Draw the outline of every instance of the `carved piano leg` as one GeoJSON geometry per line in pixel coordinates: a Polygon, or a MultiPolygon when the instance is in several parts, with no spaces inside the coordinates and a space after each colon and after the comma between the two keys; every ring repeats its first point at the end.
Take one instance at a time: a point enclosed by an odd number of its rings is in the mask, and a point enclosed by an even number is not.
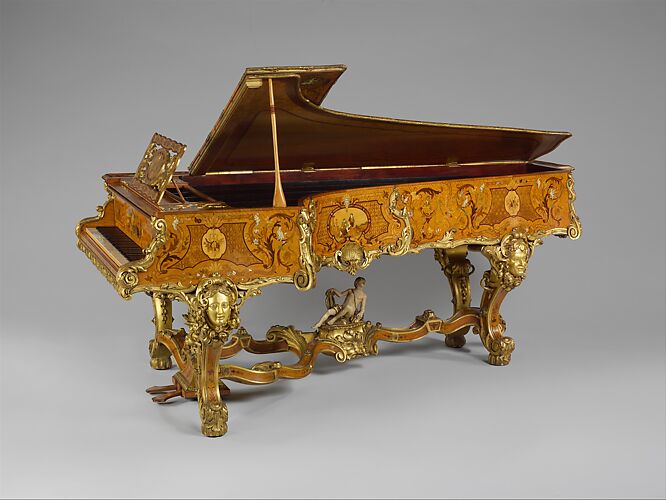
{"type": "MultiPolygon", "coordinates": [[[[453,312],[454,314],[463,309],[470,307],[471,301],[471,296],[470,275],[474,272],[474,267],[467,258],[467,246],[463,246],[447,249],[435,248],[435,258],[439,263],[449,282],[452,294],[453,312]]],[[[468,333],[470,326],[461,329],[451,334],[445,335],[445,343],[448,347],[459,348],[464,346],[466,342],[465,335],[468,333]]]]}
{"type": "Polygon", "coordinates": [[[167,330],[172,329],[172,300],[162,293],[155,292],[151,294],[153,303],[154,313],[153,322],[155,326],[155,338],[150,340],[149,345],[150,361],[150,365],[153,369],[162,370],[172,368],[172,363],[171,354],[167,347],[157,340],[159,334],[167,330]]]}
{"type": "Polygon", "coordinates": [[[212,437],[223,436],[227,431],[228,410],[220,395],[219,376],[219,360],[223,344],[219,340],[203,345],[197,356],[197,368],[198,404],[201,423],[201,431],[205,436],[212,437]]]}
{"type": "Polygon", "coordinates": [[[239,295],[235,284],[229,280],[218,276],[214,276],[201,282],[197,288],[195,293],[186,297],[189,309],[185,317],[189,330],[185,339],[185,348],[194,364],[197,395],[202,433],[210,437],[223,436],[227,431],[228,410],[221,397],[219,361],[223,354],[223,347],[231,332],[239,326],[239,295]]]}
{"type": "Polygon", "coordinates": [[[487,257],[491,266],[490,270],[485,272],[481,283],[484,290],[481,300],[480,313],[480,326],[475,333],[479,333],[483,344],[489,352],[488,363],[500,367],[509,364],[515,345],[513,338],[503,336],[506,329],[505,323],[499,312],[502,301],[511,290],[520,285],[525,277],[529,259],[535,246],[542,242],[538,240],[529,240],[526,233],[519,229],[514,229],[511,233],[505,236],[498,245],[482,246],[481,253],[487,257]]]}

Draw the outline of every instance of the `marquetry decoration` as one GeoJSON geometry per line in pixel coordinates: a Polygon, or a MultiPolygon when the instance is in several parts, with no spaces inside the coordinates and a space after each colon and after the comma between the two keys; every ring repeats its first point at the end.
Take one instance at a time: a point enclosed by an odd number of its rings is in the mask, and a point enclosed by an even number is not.
{"type": "Polygon", "coordinates": [[[166,214],[169,232],[166,244],[155,265],[144,277],[144,283],[180,282],[183,286],[195,286],[202,278],[216,273],[240,284],[264,278],[293,279],[294,274],[301,270],[301,243],[302,233],[297,219],[299,212],[296,208],[245,210],[231,212],[222,210],[212,211],[205,217],[195,213],[166,214]]]}
{"type": "Polygon", "coordinates": [[[115,221],[115,225],[120,229],[136,243],[143,248],[148,246],[153,237],[153,232],[150,217],[145,214],[125,200],[120,197],[115,197],[113,207],[115,221]]]}
{"type": "Polygon", "coordinates": [[[154,203],[159,204],[185,151],[186,146],[155,132],[145,152],[134,177],[128,184],[136,191],[154,203]]]}
{"type": "Polygon", "coordinates": [[[321,215],[316,217],[328,217],[327,231],[323,233],[321,224],[316,233],[320,238],[315,246],[315,252],[323,252],[316,255],[321,266],[330,266],[354,275],[360,270],[368,267],[372,261],[384,254],[395,256],[403,255],[408,251],[412,237],[412,230],[406,206],[399,207],[400,193],[396,188],[391,191],[382,190],[378,193],[371,191],[364,192],[359,198],[350,199],[349,195],[344,195],[337,205],[325,205],[321,215]],[[331,224],[335,229],[329,230],[331,224]],[[330,255],[332,249],[336,250],[330,255]]]}

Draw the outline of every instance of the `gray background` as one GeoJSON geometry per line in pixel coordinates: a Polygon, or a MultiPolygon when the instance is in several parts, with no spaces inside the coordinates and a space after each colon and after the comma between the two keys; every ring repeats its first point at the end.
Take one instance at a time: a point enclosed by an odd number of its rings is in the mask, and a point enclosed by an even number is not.
{"type": "MultiPolygon", "coordinates": [[[[664,227],[665,151],[665,2],[184,2],[1,2],[2,271],[1,492],[4,497],[268,497],[663,497],[665,461],[664,227]],[[75,246],[74,225],[105,199],[100,176],[109,171],[134,171],[152,132],[159,131],[190,146],[182,164],[187,167],[247,66],[345,63],[349,67],[324,104],[334,109],[389,117],[573,131],[573,137],[545,159],[576,165],[577,208],[584,226],[583,238],[575,242],[550,237],[534,254],[526,282],[508,297],[502,311],[517,345],[510,367],[487,366],[479,338],[471,335],[465,350],[448,350],[437,336],[406,346],[380,345],[380,356],[339,365],[323,358],[310,378],[259,388],[232,386],[229,435],[219,439],[201,438],[196,404],[184,401],[161,407],[151,403],[143,388],[168,382],[170,374],[149,369],[146,344],[151,334],[151,306],[144,294],[125,304],[75,246]]],[[[378,261],[367,270],[368,320],[404,325],[429,306],[445,317],[450,311],[448,285],[429,251],[419,255],[378,261]]],[[[287,286],[270,288],[243,308],[243,324],[259,338],[274,323],[307,328],[321,314],[324,289],[350,285],[351,277],[325,269],[316,290],[304,295],[287,286]]],[[[475,290],[487,264],[475,253],[475,290]]]]}

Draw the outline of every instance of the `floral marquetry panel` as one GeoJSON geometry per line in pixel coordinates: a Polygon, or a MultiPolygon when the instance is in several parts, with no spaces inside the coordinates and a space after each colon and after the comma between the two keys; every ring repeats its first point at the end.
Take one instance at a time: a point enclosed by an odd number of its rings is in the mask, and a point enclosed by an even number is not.
{"type": "Polygon", "coordinates": [[[238,284],[265,277],[292,276],[299,268],[299,230],[296,224],[298,208],[226,210],[193,213],[165,214],[168,232],[165,244],[158,254],[152,266],[142,275],[141,280],[144,284],[171,282],[188,286],[198,283],[203,276],[210,276],[214,273],[230,278],[238,284]]]}
{"type": "Polygon", "coordinates": [[[565,233],[570,223],[569,196],[567,185],[568,174],[564,172],[546,174],[505,177],[487,177],[403,185],[399,187],[402,202],[407,206],[413,230],[411,246],[416,247],[447,241],[497,239],[508,233],[515,227],[523,227],[532,235],[560,229],[565,233]]]}
{"type": "Polygon", "coordinates": [[[114,199],[114,212],[116,224],[123,232],[142,248],[146,248],[149,244],[154,236],[154,232],[151,226],[150,217],[147,216],[136,207],[117,195],[114,199]]]}

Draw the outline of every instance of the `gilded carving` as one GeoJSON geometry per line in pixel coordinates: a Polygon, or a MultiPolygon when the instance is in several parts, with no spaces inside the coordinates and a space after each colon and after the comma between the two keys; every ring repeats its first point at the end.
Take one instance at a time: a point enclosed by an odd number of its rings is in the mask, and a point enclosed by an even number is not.
{"type": "Polygon", "coordinates": [[[380,246],[376,249],[367,250],[357,242],[347,242],[331,256],[319,257],[319,264],[323,266],[331,266],[354,275],[360,270],[368,267],[372,261],[384,254],[395,256],[403,255],[409,250],[413,233],[408,212],[407,206],[403,204],[402,208],[398,208],[398,202],[400,198],[400,192],[394,188],[389,197],[388,208],[390,213],[399,224],[401,229],[394,243],[380,246]]]}
{"type": "Polygon", "coordinates": [[[297,289],[301,291],[305,291],[313,287],[316,282],[316,273],[319,269],[319,263],[314,253],[312,237],[316,223],[316,213],[314,201],[310,199],[306,208],[301,209],[297,217],[297,225],[300,233],[299,242],[299,269],[294,273],[293,278],[294,283],[297,289]]]}
{"type": "Polygon", "coordinates": [[[509,234],[502,238],[499,245],[492,245],[484,246],[481,251],[490,261],[491,269],[484,273],[482,283],[483,289],[492,289],[501,287],[509,291],[521,284],[526,274],[528,262],[534,247],[541,244],[541,240],[530,240],[524,230],[516,228],[509,234]]]}
{"type": "Polygon", "coordinates": [[[198,403],[201,425],[202,434],[208,437],[216,437],[223,436],[228,431],[228,409],[223,401],[214,401],[210,402],[206,401],[202,398],[198,398],[198,403]]]}
{"type": "Polygon", "coordinates": [[[164,244],[166,240],[167,226],[165,220],[152,217],[151,224],[155,232],[155,236],[149,245],[144,251],[144,257],[137,261],[129,262],[120,267],[116,276],[116,287],[121,296],[126,299],[131,298],[132,291],[136,288],[139,283],[139,279],[138,274],[145,271],[153,262],[157,253],[164,244]]]}
{"type": "Polygon", "coordinates": [[[184,316],[186,324],[190,327],[185,342],[186,348],[192,353],[196,353],[203,346],[215,341],[224,343],[228,338],[231,330],[235,329],[240,325],[238,300],[239,296],[237,287],[231,280],[217,276],[204,279],[198,286],[193,296],[187,297],[189,308],[188,313],[184,316]]]}
{"type": "Polygon", "coordinates": [[[570,224],[567,229],[567,234],[570,239],[575,240],[580,237],[582,230],[580,219],[576,213],[574,206],[576,195],[574,188],[574,181],[573,176],[569,173],[567,180],[568,200],[570,212],[570,224]]]}
{"type": "Polygon", "coordinates": [[[155,132],[145,152],[134,177],[128,184],[133,189],[155,203],[159,204],[167,187],[170,182],[185,151],[186,146],[159,134],[155,132]]]}

